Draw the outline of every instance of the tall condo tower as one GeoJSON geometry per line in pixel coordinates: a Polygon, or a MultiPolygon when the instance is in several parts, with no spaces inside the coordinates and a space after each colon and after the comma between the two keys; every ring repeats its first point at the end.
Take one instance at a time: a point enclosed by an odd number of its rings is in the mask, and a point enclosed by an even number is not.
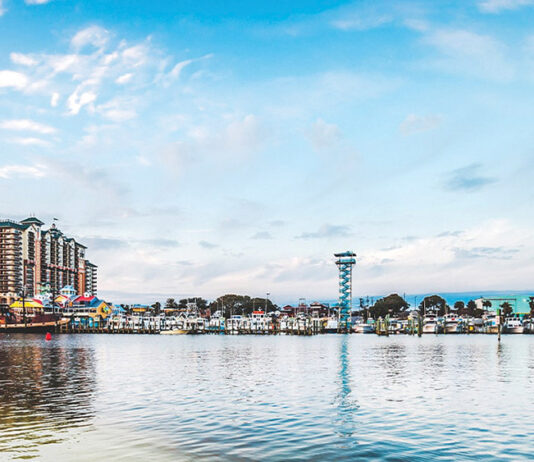
{"type": "Polygon", "coordinates": [[[352,296],[352,268],[356,263],[356,254],[351,251],[333,254],[337,258],[336,263],[339,270],[339,323],[338,328],[340,332],[350,332],[351,326],[352,296]]]}

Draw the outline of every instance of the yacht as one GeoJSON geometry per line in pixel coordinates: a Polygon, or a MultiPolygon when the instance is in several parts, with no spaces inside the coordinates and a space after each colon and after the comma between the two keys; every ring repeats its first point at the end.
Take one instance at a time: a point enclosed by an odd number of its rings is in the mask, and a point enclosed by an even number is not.
{"type": "Polygon", "coordinates": [[[437,323],[437,318],[436,314],[432,313],[427,313],[427,314],[423,320],[423,328],[422,333],[424,334],[433,333],[437,333],[438,324],[437,323]]]}
{"type": "Polygon", "coordinates": [[[497,334],[499,329],[499,320],[495,312],[491,312],[484,316],[484,321],[483,332],[487,334],[497,334]]]}
{"type": "Polygon", "coordinates": [[[460,318],[458,318],[456,314],[450,313],[445,315],[443,319],[444,327],[444,333],[446,334],[461,333],[462,329],[462,326],[460,318]]]}
{"type": "Polygon", "coordinates": [[[507,318],[503,325],[503,333],[510,334],[523,334],[524,332],[524,328],[522,323],[520,319],[518,318],[507,318]]]}
{"type": "Polygon", "coordinates": [[[326,322],[325,329],[325,333],[337,333],[338,331],[338,320],[335,318],[331,318],[326,322]]]}
{"type": "Polygon", "coordinates": [[[362,321],[364,320],[359,320],[354,323],[352,328],[354,333],[360,333],[364,334],[375,333],[375,328],[374,321],[371,319],[366,322],[362,321]]]}

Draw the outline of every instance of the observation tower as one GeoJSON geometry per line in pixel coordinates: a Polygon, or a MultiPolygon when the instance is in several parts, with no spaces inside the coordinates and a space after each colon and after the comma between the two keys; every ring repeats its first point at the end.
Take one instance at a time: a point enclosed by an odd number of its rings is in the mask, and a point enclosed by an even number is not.
{"type": "Polygon", "coordinates": [[[351,328],[352,295],[352,268],[356,263],[356,254],[351,251],[333,254],[337,258],[336,263],[339,270],[339,317],[338,332],[350,332],[351,328]]]}

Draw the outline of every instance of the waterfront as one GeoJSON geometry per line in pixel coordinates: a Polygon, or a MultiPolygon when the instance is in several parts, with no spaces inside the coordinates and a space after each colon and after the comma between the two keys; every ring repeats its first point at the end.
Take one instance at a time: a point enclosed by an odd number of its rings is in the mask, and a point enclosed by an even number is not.
{"type": "Polygon", "coordinates": [[[45,342],[42,335],[13,334],[0,336],[0,385],[2,389],[0,420],[0,452],[6,460],[21,458],[95,460],[338,460],[365,457],[389,460],[530,458],[534,452],[532,410],[534,398],[534,343],[530,336],[507,336],[499,346],[495,336],[397,336],[393,337],[328,335],[309,337],[277,336],[148,336],[56,335],[51,342],[45,342]]]}

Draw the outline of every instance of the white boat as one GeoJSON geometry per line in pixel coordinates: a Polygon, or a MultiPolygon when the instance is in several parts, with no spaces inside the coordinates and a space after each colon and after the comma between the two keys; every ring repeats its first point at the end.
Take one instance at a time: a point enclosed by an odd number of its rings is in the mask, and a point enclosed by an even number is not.
{"type": "Polygon", "coordinates": [[[327,322],[325,328],[325,333],[337,333],[338,331],[338,320],[334,318],[330,318],[327,322]]]}
{"type": "Polygon", "coordinates": [[[438,328],[436,315],[432,313],[427,313],[427,314],[423,320],[423,326],[422,333],[425,334],[433,333],[437,333],[437,328],[438,328]]]}
{"type": "Polygon", "coordinates": [[[444,333],[446,334],[450,334],[461,333],[461,325],[460,320],[457,316],[456,314],[450,313],[451,314],[446,314],[443,319],[444,329],[444,333]]]}
{"type": "Polygon", "coordinates": [[[489,312],[491,313],[486,314],[483,319],[484,324],[483,327],[483,332],[487,334],[497,334],[499,330],[499,319],[494,312],[489,312]]]}
{"type": "Polygon", "coordinates": [[[531,320],[526,320],[523,322],[524,332],[526,334],[534,334],[534,320],[530,319],[531,320]]]}
{"type": "Polygon", "coordinates": [[[374,323],[369,321],[366,323],[362,321],[358,321],[353,324],[352,329],[354,333],[359,333],[364,334],[375,333],[376,329],[374,323]]]}
{"type": "Polygon", "coordinates": [[[510,334],[523,334],[524,332],[524,327],[520,319],[516,318],[507,318],[504,323],[503,326],[503,333],[510,334]]]}
{"type": "Polygon", "coordinates": [[[169,329],[171,330],[166,330],[160,331],[160,334],[165,335],[183,335],[188,334],[188,331],[183,329],[169,329]]]}

